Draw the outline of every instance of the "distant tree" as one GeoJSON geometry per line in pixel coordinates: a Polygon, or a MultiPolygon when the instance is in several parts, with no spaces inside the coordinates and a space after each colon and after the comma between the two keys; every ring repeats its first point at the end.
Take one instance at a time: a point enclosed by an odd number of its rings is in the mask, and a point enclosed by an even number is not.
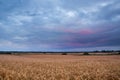
{"type": "Polygon", "coordinates": [[[103,52],[103,53],[108,51],[105,50],[100,51],[103,52]]]}
{"type": "Polygon", "coordinates": [[[92,51],[96,53],[100,51],[95,50],[97,51],[92,51]]]}
{"type": "Polygon", "coordinates": [[[43,54],[46,54],[46,52],[43,52],[43,54]]]}
{"type": "Polygon", "coordinates": [[[88,52],[84,52],[83,55],[89,55],[89,53],[88,52]]]}
{"type": "Polygon", "coordinates": [[[111,50],[111,52],[116,52],[113,50],[111,50]]]}
{"type": "Polygon", "coordinates": [[[117,53],[120,55],[120,52],[117,53]]]}
{"type": "Polygon", "coordinates": [[[61,54],[63,55],[67,55],[67,53],[65,52],[63,53],[61,54]]]}

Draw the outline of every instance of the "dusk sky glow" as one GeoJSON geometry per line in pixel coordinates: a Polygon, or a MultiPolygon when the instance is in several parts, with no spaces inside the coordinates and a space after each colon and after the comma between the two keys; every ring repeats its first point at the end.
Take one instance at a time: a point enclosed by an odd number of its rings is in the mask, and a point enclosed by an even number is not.
{"type": "Polygon", "coordinates": [[[98,50],[120,50],[120,0],[0,0],[0,50],[25,51],[79,51],[98,50]]]}

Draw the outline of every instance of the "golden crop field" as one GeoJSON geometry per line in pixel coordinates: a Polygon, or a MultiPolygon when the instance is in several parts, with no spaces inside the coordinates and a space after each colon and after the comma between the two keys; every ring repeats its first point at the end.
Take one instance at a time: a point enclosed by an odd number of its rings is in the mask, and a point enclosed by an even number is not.
{"type": "Polygon", "coordinates": [[[0,55],[0,80],[120,80],[120,57],[119,55],[99,56],[85,56],[67,55],[0,55]]]}

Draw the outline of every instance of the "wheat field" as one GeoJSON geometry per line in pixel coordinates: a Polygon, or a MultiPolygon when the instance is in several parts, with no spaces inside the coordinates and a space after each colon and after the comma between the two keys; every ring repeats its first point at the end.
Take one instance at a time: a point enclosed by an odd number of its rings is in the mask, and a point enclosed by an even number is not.
{"type": "Polygon", "coordinates": [[[66,55],[0,55],[0,80],[120,80],[120,57],[119,55],[103,56],[84,56],[66,55]]]}

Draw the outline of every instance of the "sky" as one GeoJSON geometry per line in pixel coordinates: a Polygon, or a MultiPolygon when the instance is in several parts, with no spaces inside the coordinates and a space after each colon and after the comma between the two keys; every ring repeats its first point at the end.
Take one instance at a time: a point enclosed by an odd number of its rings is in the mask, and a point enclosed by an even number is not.
{"type": "Polygon", "coordinates": [[[17,51],[78,51],[97,50],[120,50],[120,0],[0,0],[0,50],[17,51]]]}

